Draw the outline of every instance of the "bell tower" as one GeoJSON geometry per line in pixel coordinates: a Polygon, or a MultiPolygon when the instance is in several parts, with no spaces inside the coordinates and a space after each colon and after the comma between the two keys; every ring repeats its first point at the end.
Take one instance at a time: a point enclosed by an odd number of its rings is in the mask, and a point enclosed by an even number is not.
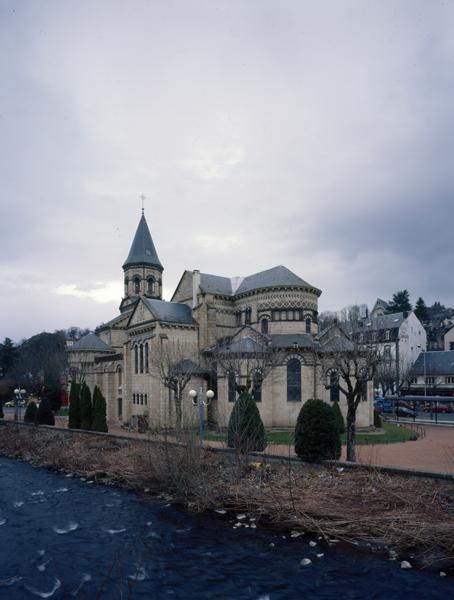
{"type": "Polygon", "coordinates": [[[124,297],[120,305],[120,311],[123,312],[141,296],[162,300],[162,279],[163,267],[158,257],[144,214],[144,209],[142,209],[142,214],[126,261],[123,265],[124,277],[124,297]]]}

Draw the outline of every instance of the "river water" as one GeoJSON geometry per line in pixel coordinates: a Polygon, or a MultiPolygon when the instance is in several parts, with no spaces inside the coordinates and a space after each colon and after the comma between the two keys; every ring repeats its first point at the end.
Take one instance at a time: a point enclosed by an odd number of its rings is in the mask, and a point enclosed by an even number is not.
{"type": "Polygon", "coordinates": [[[40,598],[124,599],[128,598],[197,600],[206,599],[238,600],[325,599],[454,599],[454,581],[436,574],[401,570],[399,562],[332,547],[310,546],[308,537],[292,539],[256,528],[234,528],[229,520],[215,515],[193,516],[160,501],[144,499],[133,493],[86,483],[11,460],[0,458],[0,600],[40,598]],[[300,565],[301,558],[311,558],[312,564],[304,567],[300,565]]]}

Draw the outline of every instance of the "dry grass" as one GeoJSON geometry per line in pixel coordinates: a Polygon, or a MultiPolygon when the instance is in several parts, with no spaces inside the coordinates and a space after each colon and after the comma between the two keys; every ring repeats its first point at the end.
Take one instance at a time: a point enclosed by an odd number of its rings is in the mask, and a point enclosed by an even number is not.
{"type": "Polygon", "coordinates": [[[136,439],[126,440],[24,427],[11,424],[0,429],[0,453],[51,468],[69,471],[76,475],[139,490],[149,489],[166,493],[192,510],[203,511],[219,507],[254,514],[259,521],[321,535],[328,541],[334,538],[345,542],[392,548],[400,552],[414,555],[422,565],[454,565],[454,482],[383,474],[377,470],[365,469],[339,471],[335,468],[312,468],[306,465],[292,463],[267,465],[238,463],[234,456],[201,451],[192,435],[180,436],[178,446],[165,440],[151,443],[136,439]]]}

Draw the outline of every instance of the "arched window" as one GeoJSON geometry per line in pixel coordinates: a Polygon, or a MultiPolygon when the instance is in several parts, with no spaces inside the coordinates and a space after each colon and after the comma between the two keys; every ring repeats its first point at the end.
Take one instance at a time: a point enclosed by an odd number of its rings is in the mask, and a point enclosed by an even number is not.
{"type": "Polygon", "coordinates": [[[125,289],[125,293],[127,293],[129,284],[129,278],[127,277],[125,277],[124,282],[125,289]]]}
{"type": "Polygon", "coordinates": [[[330,402],[339,402],[340,398],[339,379],[339,374],[335,371],[331,371],[329,375],[330,395],[330,402]]]}
{"type": "Polygon", "coordinates": [[[268,334],[269,327],[268,326],[268,319],[264,318],[261,321],[261,333],[266,335],[267,334],[268,334]]]}
{"type": "Polygon", "coordinates": [[[361,394],[360,399],[361,397],[361,401],[367,401],[368,384],[367,380],[363,378],[360,382],[361,390],[361,394]]]}
{"type": "Polygon", "coordinates": [[[133,281],[134,281],[134,292],[135,294],[139,294],[140,292],[140,279],[139,277],[135,277],[133,281]]]}
{"type": "Polygon", "coordinates": [[[143,373],[144,367],[144,359],[143,348],[143,344],[140,344],[140,373],[143,373]]]}
{"type": "Polygon", "coordinates": [[[149,346],[147,341],[145,344],[145,372],[148,373],[149,371],[149,346]]]}
{"type": "Polygon", "coordinates": [[[134,371],[136,375],[138,372],[138,347],[137,344],[134,348],[134,371]]]}
{"type": "Polygon", "coordinates": [[[136,402],[135,392],[134,394],[133,392],[132,399],[133,404],[137,403],[136,402]]]}
{"type": "Polygon", "coordinates": [[[143,405],[144,403],[144,395],[142,394],[140,394],[140,404],[143,405]]]}
{"type": "Polygon", "coordinates": [[[311,327],[312,321],[310,317],[307,317],[305,320],[306,333],[310,334],[311,332],[311,327]]]}
{"type": "Polygon", "coordinates": [[[251,322],[251,317],[252,309],[249,307],[248,307],[245,312],[245,324],[250,324],[251,322]]]}
{"type": "Polygon", "coordinates": [[[144,397],[144,404],[147,405],[147,394],[145,394],[144,397]]]}
{"type": "Polygon", "coordinates": [[[259,370],[255,370],[253,374],[253,385],[252,394],[255,401],[256,402],[261,402],[262,398],[262,382],[263,380],[261,372],[259,370]]]}
{"type": "Polygon", "coordinates": [[[118,366],[117,369],[117,375],[118,387],[121,387],[122,385],[122,370],[120,366],[118,366]]]}
{"type": "Polygon", "coordinates": [[[155,292],[155,281],[154,277],[149,277],[147,281],[147,288],[148,294],[153,295],[155,292]]]}
{"type": "Polygon", "coordinates": [[[296,358],[292,358],[287,363],[287,401],[292,402],[296,402],[301,401],[301,362],[296,358]]]}
{"type": "Polygon", "coordinates": [[[231,402],[235,402],[236,398],[236,379],[234,371],[230,371],[228,375],[228,401],[231,402]]]}

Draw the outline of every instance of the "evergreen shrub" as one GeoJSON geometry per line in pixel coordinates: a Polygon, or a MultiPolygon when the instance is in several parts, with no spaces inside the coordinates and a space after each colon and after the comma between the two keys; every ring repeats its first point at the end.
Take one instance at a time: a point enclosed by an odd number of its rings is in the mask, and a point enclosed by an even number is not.
{"type": "Polygon", "coordinates": [[[251,395],[248,391],[243,390],[235,403],[230,416],[228,430],[227,443],[230,448],[234,448],[243,454],[254,451],[263,451],[267,446],[265,429],[257,407],[255,402],[251,395]]]}
{"type": "Polygon", "coordinates": [[[339,402],[335,401],[332,405],[332,409],[337,423],[339,432],[341,435],[345,433],[345,421],[339,406],[339,402]]]}
{"type": "Polygon", "coordinates": [[[39,405],[36,416],[36,423],[44,425],[55,425],[55,421],[50,402],[47,398],[42,398],[39,405]]]}
{"type": "Polygon", "coordinates": [[[108,432],[108,429],[106,415],[106,402],[104,397],[101,391],[96,385],[93,394],[93,399],[92,424],[91,429],[95,431],[108,432]]]}
{"type": "Polygon", "coordinates": [[[92,426],[92,404],[91,393],[88,385],[84,382],[82,385],[80,393],[80,413],[81,423],[80,428],[86,430],[90,430],[92,426]]]}
{"type": "Polygon", "coordinates": [[[341,445],[338,427],[333,409],[326,403],[321,400],[311,399],[306,402],[301,409],[297,421],[295,429],[295,453],[303,460],[309,462],[320,462],[324,460],[335,459],[339,459],[341,452],[341,445]]]}
{"type": "Polygon", "coordinates": [[[378,411],[376,410],[374,410],[374,427],[379,428],[383,427],[382,426],[382,422],[381,417],[378,411]]]}
{"type": "Polygon", "coordinates": [[[38,409],[37,405],[34,400],[29,400],[29,401],[26,408],[24,416],[24,422],[33,423],[35,424],[38,411],[38,409]]]}
{"type": "Polygon", "coordinates": [[[72,381],[71,385],[69,401],[68,427],[74,429],[81,429],[80,397],[80,384],[72,381]]]}

